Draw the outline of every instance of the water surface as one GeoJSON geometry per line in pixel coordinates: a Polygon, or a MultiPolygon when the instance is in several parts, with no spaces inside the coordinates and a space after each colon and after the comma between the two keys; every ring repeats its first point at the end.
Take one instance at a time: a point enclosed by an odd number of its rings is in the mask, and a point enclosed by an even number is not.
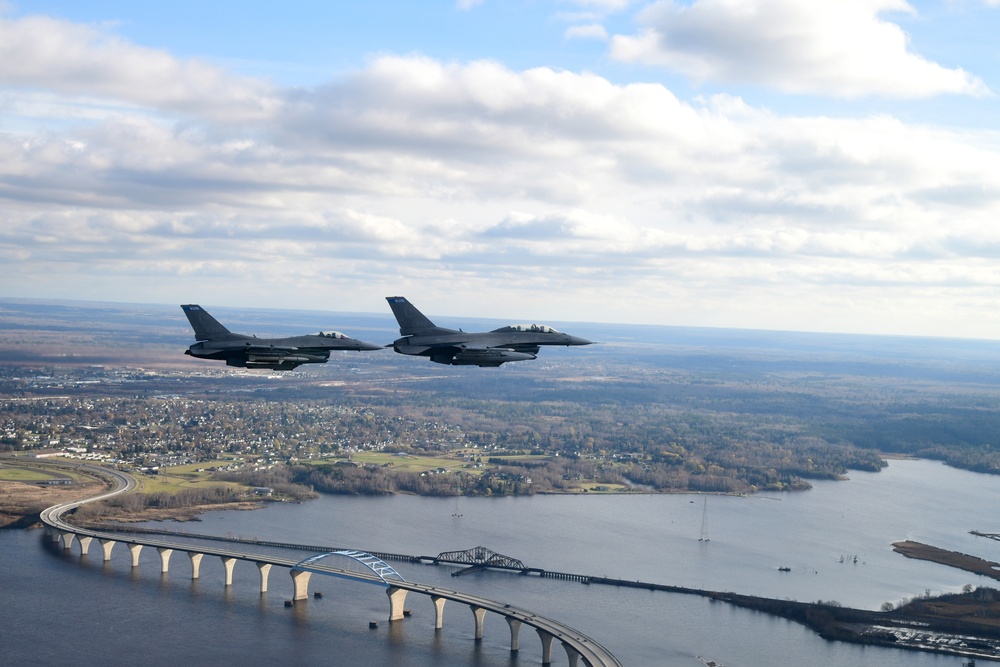
{"type": "MultiPolygon", "coordinates": [[[[894,461],[881,473],[853,473],[847,482],[819,482],[811,492],[748,497],[710,496],[707,503],[708,542],[699,541],[705,512],[704,497],[687,495],[575,496],[446,499],[397,496],[380,498],[328,496],[302,504],[275,504],[257,512],[209,512],[201,522],[166,525],[196,532],[426,555],[483,545],[535,567],[807,601],[828,600],[870,609],[916,595],[958,591],[966,584],[991,586],[997,582],[936,564],[907,559],[891,551],[892,541],[912,539],[1000,561],[1000,543],[969,535],[970,530],[1000,532],[991,501],[1000,489],[999,478],[951,469],[930,461],[894,461]]],[[[107,565],[95,550],[87,559],[52,546],[39,531],[0,531],[0,641],[7,664],[132,664],[140,650],[156,664],[515,665],[539,665],[540,644],[530,631],[522,632],[520,653],[511,656],[506,622],[488,615],[484,641],[472,641],[472,613],[454,602],[446,605],[444,630],[435,634],[431,602],[412,593],[407,602],[414,616],[401,623],[387,624],[388,604],[381,588],[316,576],[310,589],[324,591],[324,598],[285,609],[292,585],[285,569],[272,570],[269,594],[260,597],[255,566],[237,563],[234,586],[225,589],[221,561],[205,558],[200,581],[191,582],[187,559],[175,554],[169,575],[161,576],[156,552],[147,548],[136,571],[120,545],[107,565]],[[368,630],[369,620],[381,620],[378,630],[368,630]]],[[[700,665],[699,655],[730,666],[796,664],[921,666],[961,664],[957,658],[829,642],[797,624],[697,597],[486,572],[455,578],[451,568],[393,563],[406,578],[472,592],[554,617],[592,635],[629,665],[700,665]]],[[[567,664],[559,650],[554,664],[567,664]]]]}

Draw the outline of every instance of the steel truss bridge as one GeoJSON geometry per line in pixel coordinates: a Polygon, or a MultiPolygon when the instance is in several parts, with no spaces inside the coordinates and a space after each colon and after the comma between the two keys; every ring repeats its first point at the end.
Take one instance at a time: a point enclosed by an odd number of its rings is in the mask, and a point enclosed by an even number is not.
{"type": "Polygon", "coordinates": [[[435,562],[442,562],[508,569],[523,571],[527,569],[522,561],[493,551],[483,546],[461,551],[442,552],[435,558],[435,562]]]}

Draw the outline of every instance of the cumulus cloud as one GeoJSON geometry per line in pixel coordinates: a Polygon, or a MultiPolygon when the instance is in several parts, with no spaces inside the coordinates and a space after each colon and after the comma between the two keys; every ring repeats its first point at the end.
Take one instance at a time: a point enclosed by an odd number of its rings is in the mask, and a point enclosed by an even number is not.
{"type": "Polygon", "coordinates": [[[588,23],[590,24],[572,26],[565,31],[565,37],[568,39],[595,39],[603,41],[608,39],[608,34],[603,25],[595,23],[588,23]]]}
{"type": "Polygon", "coordinates": [[[187,113],[213,113],[218,117],[254,118],[267,115],[276,101],[269,86],[260,81],[233,77],[213,65],[196,61],[180,61],[164,51],[140,47],[117,37],[105,30],[42,16],[8,19],[0,15],[0,85],[31,90],[41,89],[71,95],[112,98],[120,102],[187,113]]]}
{"type": "Polygon", "coordinates": [[[572,5],[588,9],[609,13],[625,10],[634,0],[563,0],[564,4],[572,5]]]}
{"type": "MultiPolygon", "coordinates": [[[[950,187],[976,187],[989,200],[995,155],[938,132],[909,128],[890,118],[850,121],[778,118],[729,98],[718,97],[699,107],[683,102],[659,85],[616,86],[599,77],[540,69],[515,72],[491,62],[450,65],[424,58],[385,57],[346,79],[309,92],[292,92],[264,133],[255,123],[242,139],[216,135],[211,127],[175,129],[137,117],[117,118],[58,137],[39,136],[30,142],[12,138],[2,146],[6,170],[19,174],[18,188],[8,188],[7,197],[43,200],[59,189],[65,202],[106,206],[159,207],[213,205],[276,211],[292,206],[311,207],[339,197],[387,197],[521,202],[604,213],[606,198],[647,218],[646,225],[670,226],[675,216],[661,217],[660,208],[681,205],[686,216],[724,225],[767,220],[817,226],[852,219],[854,224],[880,221],[879,205],[891,190],[895,203],[943,197],[950,187]]],[[[591,225],[616,229],[621,223],[611,216],[591,225]]],[[[514,217],[492,229],[515,228],[514,217]]]]}
{"type": "Polygon", "coordinates": [[[983,96],[989,92],[983,81],[959,68],[947,68],[912,52],[906,32],[883,16],[893,12],[915,12],[906,0],[820,0],[812,3],[801,0],[699,0],[688,6],[669,0],[659,0],[644,10],[640,18],[642,29],[637,35],[619,35],[612,38],[611,54],[619,60],[664,67],[698,80],[763,85],[788,93],[854,97],[870,95],[898,98],[917,98],[943,94],[983,96]]]}
{"type": "MultiPolygon", "coordinates": [[[[179,84],[168,93],[134,92],[134,71],[106,62],[87,87],[75,87],[63,73],[40,74],[51,58],[35,46],[18,48],[30,77],[0,65],[0,99],[10,99],[31,81],[37,102],[16,107],[19,130],[0,132],[0,194],[5,212],[0,232],[0,256],[6,264],[0,293],[18,293],[12,280],[33,280],[45,290],[87,283],[94,299],[104,290],[132,300],[146,299],[165,284],[221,291],[237,300],[248,280],[260,288],[253,298],[280,295],[281,303],[314,307],[318,296],[343,309],[370,310],[381,297],[411,284],[477,304],[475,315],[491,315],[514,294],[559,293],[551,318],[582,319],[580,304],[617,321],[656,321],[649,299],[676,304],[677,323],[733,324],[704,318],[704,312],[724,312],[726,295],[765,285],[771,326],[786,326],[779,307],[803,298],[833,306],[816,295],[856,289],[871,303],[870,285],[945,291],[964,283],[985,291],[1000,283],[995,263],[1000,234],[990,231],[1000,211],[1000,141],[988,132],[959,134],[909,125],[888,116],[854,119],[779,116],[726,94],[688,103],[660,84],[615,84],[599,76],[539,67],[516,72],[494,61],[447,63],[420,56],[376,58],[362,69],[313,88],[276,89],[211,70],[219,94],[196,96],[202,71],[167,57],[164,78],[179,84]],[[236,90],[265,91],[269,104],[243,107],[236,90]],[[98,93],[104,106],[94,114],[90,99],[98,93]],[[234,105],[259,112],[229,115],[234,105]]],[[[108,40],[95,28],[58,24],[56,32],[75,33],[81,62],[99,63],[108,40]]],[[[144,49],[116,41],[113,48],[147,57],[144,49]]],[[[30,20],[4,23],[32,33],[30,20]]]]}

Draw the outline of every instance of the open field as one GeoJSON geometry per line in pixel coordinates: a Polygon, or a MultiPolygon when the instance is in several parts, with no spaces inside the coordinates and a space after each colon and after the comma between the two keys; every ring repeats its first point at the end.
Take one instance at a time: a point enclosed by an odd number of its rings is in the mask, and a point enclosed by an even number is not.
{"type": "Polygon", "coordinates": [[[234,459],[220,459],[212,461],[160,468],[157,474],[151,475],[137,475],[140,493],[174,493],[183,489],[228,488],[237,488],[242,485],[229,482],[224,482],[213,479],[213,473],[212,468],[221,468],[234,464],[234,459]]]}
{"type": "Polygon", "coordinates": [[[177,475],[162,472],[155,475],[145,475],[137,476],[139,483],[137,493],[173,493],[186,489],[227,488],[238,488],[242,485],[228,482],[213,481],[208,473],[192,475],[177,475]]]}
{"type": "Polygon", "coordinates": [[[47,472],[40,469],[15,467],[4,464],[0,464],[0,481],[27,482],[38,482],[66,476],[47,472]]]}
{"type": "Polygon", "coordinates": [[[627,485],[619,484],[606,484],[594,482],[584,482],[579,485],[579,491],[591,493],[623,493],[629,491],[630,489],[627,485]]]}
{"type": "Polygon", "coordinates": [[[38,521],[38,515],[41,510],[52,505],[92,495],[105,486],[101,480],[75,471],[69,474],[62,468],[34,462],[22,466],[20,460],[13,465],[6,459],[0,466],[0,528],[13,527],[26,527],[38,521]],[[65,478],[69,475],[73,480],[73,484],[52,486],[35,484],[38,479],[30,479],[40,474],[42,479],[65,478]],[[21,477],[25,479],[9,479],[12,477],[21,477]]]}
{"type": "Polygon", "coordinates": [[[450,471],[461,470],[474,474],[476,469],[466,468],[469,462],[462,456],[420,456],[409,454],[402,455],[398,454],[381,452],[360,452],[351,455],[351,460],[358,464],[368,464],[381,466],[387,464],[400,471],[419,473],[444,468],[450,471]]]}

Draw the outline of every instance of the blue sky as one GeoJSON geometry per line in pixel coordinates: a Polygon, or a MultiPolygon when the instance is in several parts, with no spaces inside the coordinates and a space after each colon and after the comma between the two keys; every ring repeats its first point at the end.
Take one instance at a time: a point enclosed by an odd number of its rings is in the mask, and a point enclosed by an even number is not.
{"type": "Polygon", "coordinates": [[[179,2],[0,2],[0,263],[0,294],[7,296],[383,312],[385,295],[404,294],[427,313],[517,320],[583,321],[1000,338],[1000,135],[997,131],[1000,0],[751,0],[391,2],[179,2]]]}

